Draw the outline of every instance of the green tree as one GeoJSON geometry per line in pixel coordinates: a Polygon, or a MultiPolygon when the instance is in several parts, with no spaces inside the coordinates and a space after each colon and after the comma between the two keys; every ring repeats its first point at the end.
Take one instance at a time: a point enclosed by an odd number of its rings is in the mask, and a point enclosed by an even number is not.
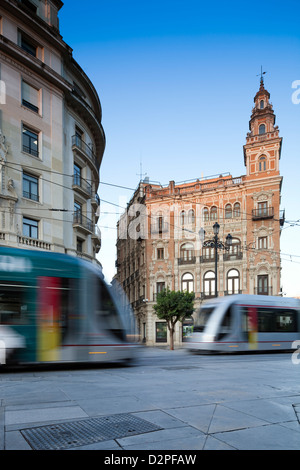
{"type": "Polygon", "coordinates": [[[157,298],[156,305],[153,307],[159,319],[162,319],[166,321],[168,329],[170,333],[170,349],[173,350],[174,348],[174,334],[175,326],[178,321],[183,321],[184,318],[192,315],[194,308],[194,302],[195,294],[184,291],[185,292],[177,291],[171,291],[168,289],[166,289],[157,294],[157,298]]]}

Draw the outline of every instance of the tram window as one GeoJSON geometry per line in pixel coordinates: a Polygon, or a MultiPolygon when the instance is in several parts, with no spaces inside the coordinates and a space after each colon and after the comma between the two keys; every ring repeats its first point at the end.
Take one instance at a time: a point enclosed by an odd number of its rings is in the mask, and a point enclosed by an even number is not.
{"type": "Polygon", "coordinates": [[[19,284],[6,284],[2,283],[0,286],[0,324],[5,325],[21,325],[29,323],[28,312],[28,307],[25,294],[26,294],[26,286],[19,284]]]}
{"type": "Polygon", "coordinates": [[[119,317],[118,312],[106,285],[100,280],[99,293],[99,305],[96,314],[101,327],[105,326],[104,327],[109,330],[120,339],[124,339],[124,331],[119,317]]]}
{"type": "Polygon", "coordinates": [[[78,329],[77,314],[77,301],[76,280],[67,278],[63,279],[62,277],[61,281],[60,294],[60,325],[61,330],[62,340],[64,340],[68,333],[74,332],[78,329]]]}
{"type": "MultiPolygon", "coordinates": [[[[263,333],[284,332],[298,332],[297,317],[297,312],[293,310],[288,309],[272,308],[257,308],[258,319],[258,323],[257,327],[259,332],[263,333]]],[[[247,313],[247,308],[243,308],[243,331],[248,332],[247,313]]]]}
{"type": "Polygon", "coordinates": [[[276,331],[287,332],[297,332],[297,321],[296,312],[287,310],[287,311],[282,310],[281,312],[277,312],[276,317],[276,331]]]}
{"type": "Polygon", "coordinates": [[[296,312],[292,310],[282,309],[271,309],[260,308],[258,311],[258,332],[297,332],[297,317],[296,312]]]}
{"type": "Polygon", "coordinates": [[[223,318],[220,328],[218,336],[217,335],[217,340],[219,340],[221,339],[229,333],[230,333],[231,329],[232,321],[232,308],[230,305],[223,318]]]}
{"type": "Polygon", "coordinates": [[[194,332],[200,332],[204,331],[204,329],[214,309],[214,307],[212,308],[201,308],[197,316],[197,320],[196,320],[194,328],[194,332]]]}
{"type": "Polygon", "coordinates": [[[275,331],[274,325],[273,324],[274,314],[273,309],[258,309],[258,331],[261,332],[271,332],[275,331]]]}

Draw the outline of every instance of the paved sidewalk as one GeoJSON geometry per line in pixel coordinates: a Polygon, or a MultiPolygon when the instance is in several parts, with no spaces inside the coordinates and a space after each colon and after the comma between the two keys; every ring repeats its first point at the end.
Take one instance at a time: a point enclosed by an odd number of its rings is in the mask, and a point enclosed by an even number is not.
{"type": "Polygon", "coordinates": [[[56,437],[58,448],[85,449],[99,449],[116,451],[153,450],[177,451],[182,450],[230,450],[239,449],[260,450],[300,449],[300,366],[293,365],[288,354],[223,357],[190,356],[184,350],[172,351],[148,348],[142,351],[141,365],[129,368],[110,367],[97,369],[47,370],[37,370],[0,373],[0,449],[13,450],[31,450],[40,446],[55,448],[51,433],[56,437]],[[83,428],[93,426],[93,431],[83,436],[83,428]]]}

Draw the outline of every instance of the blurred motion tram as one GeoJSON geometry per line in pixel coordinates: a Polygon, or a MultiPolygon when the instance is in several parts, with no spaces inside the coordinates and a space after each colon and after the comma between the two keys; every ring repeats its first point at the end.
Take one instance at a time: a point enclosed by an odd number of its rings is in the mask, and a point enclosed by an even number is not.
{"type": "Polygon", "coordinates": [[[271,296],[251,295],[231,295],[207,300],[196,314],[193,331],[185,340],[187,349],[193,352],[218,352],[222,353],[229,352],[260,351],[290,350],[297,349],[300,343],[300,299],[271,296]]]}
{"type": "Polygon", "coordinates": [[[101,269],[89,262],[68,255],[30,250],[0,247],[0,364],[22,364],[68,362],[82,363],[95,362],[129,362],[135,358],[137,343],[134,339],[135,328],[133,314],[117,306],[119,302],[112,290],[106,285],[101,269]]]}

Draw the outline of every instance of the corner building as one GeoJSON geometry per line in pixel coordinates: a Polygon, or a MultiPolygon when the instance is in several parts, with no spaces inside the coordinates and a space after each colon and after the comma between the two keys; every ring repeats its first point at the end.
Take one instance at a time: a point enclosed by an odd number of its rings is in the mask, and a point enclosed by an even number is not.
{"type": "Polygon", "coordinates": [[[96,262],[96,255],[101,245],[101,235],[98,225],[100,200],[98,195],[99,171],[105,147],[105,135],[101,124],[102,114],[100,100],[92,83],[73,57],[71,48],[64,42],[60,33],[58,15],[63,3],[59,0],[0,0],[0,162],[0,245],[67,253],[96,262]]]}
{"type": "MultiPolygon", "coordinates": [[[[128,206],[128,210],[120,219],[118,225],[117,256],[117,272],[116,279],[125,291],[136,315],[141,340],[149,345],[168,345],[169,337],[165,322],[159,320],[153,310],[157,293],[163,289],[195,291],[195,308],[206,299],[215,296],[215,248],[204,247],[199,238],[200,229],[205,229],[205,240],[214,239],[213,226],[217,221],[220,227],[218,237],[224,244],[229,233],[232,237],[232,243],[229,250],[218,249],[217,276],[217,290],[219,296],[238,294],[280,295],[280,235],[284,220],[284,211],[279,210],[282,181],[279,170],[282,140],[275,122],[275,117],[269,94],[261,79],[260,88],[255,98],[244,149],[245,176],[233,177],[229,174],[177,184],[172,181],[164,187],[145,181],[140,183],[128,206]]],[[[175,344],[180,345],[186,328],[194,321],[191,317],[182,325],[177,323],[175,344]]]]}

